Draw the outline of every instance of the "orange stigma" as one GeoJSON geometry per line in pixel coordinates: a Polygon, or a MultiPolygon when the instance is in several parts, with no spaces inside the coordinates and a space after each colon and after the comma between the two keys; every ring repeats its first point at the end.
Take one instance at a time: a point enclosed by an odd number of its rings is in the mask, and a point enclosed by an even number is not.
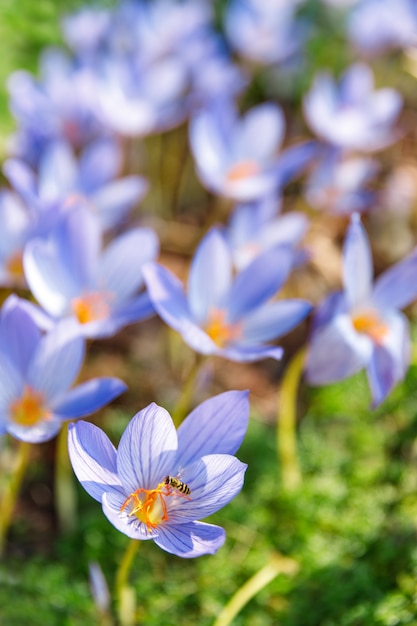
{"type": "Polygon", "coordinates": [[[377,344],[381,344],[388,333],[389,329],[385,322],[380,317],[376,311],[372,310],[368,310],[356,314],[352,316],[352,322],[355,329],[358,332],[366,335],[377,344]]]}
{"type": "Polygon", "coordinates": [[[236,163],[231,167],[227,173],[226,177],[229,182],[237,182],[259,174],[260,168],[257,162],[252,160],[247,159],[236,163]]]}
{"type": "Polygon", "coordinates": [[[181,497],[190,500],[191,498],[186,494],[172,488],[164,479],[155,489],[150,489],[139,488],[128,497],[119,510],[124,511],[128,506],[130,509],[128,515],[130,517],[134,515],[138,520],[146,525],[148,530],[157,528],[159,524],[168,521],[166,497],[181,497]]]}
{"type": "Polygon", "coordinates": [[[18,425],[30,427],[34,426],[41,421],[50,417],[50,413],[46,408],[43,394],[39,391],[33,390],[30,386],[26,386],[21,397],[15,400],[11,403],[9,408],[12,421],[18,425]]]}
{"type": "Polygon", "coordinates": [[[241,333],[241,324],[231,324],[225,321],[226,313],[224,310],[216,309],[212,309],[209,314],[208,321],[204,330],[209,336],[219,347],[223,347],[232,341],[240,337],[241,333]]]}
{"type": "Polygon", "coordinates": [[[6,264],[6,268],[7,272],[16,278],[19,278],[24,276],[22,251],[20,249],[8,258],[6,264]]]}
{"type": "Polygon", "coordinates": [[[103,292],[92,292],[76,298],[72,299],[72,309],[81,325],[82,324],[98,320],[104,319],[109,316],[110,310],[109,302],[111,299],[111,294],[103,292]]]}

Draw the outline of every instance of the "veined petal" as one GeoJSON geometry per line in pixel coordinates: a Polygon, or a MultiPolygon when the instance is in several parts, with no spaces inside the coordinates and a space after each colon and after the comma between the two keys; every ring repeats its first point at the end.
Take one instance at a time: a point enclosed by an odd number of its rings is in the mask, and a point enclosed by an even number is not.
{"type": "Polygon", "coordinates": [[[63,419],[74,419],[88,415],[98,410],[126,391],[127,387],[122,381],[116,378],[105,377],[90,380],[75,387],[57,398],[51,403],[51,407],[56,415],[63,419]]]}
{"type": "Polygon", "coordinates": [[[261,254],[248,266],[237,275],[228,295],[229,321],[233,322],[253,311],[276,293],[286,279],[291,268],[293,257],[291,250],[285,246],[278,246],[268,250],[261,254]]]}
{"type": "Polygon", "coordinates": [[[188,298],[190,309],[197,323],[202,324],[206,321],[211,308],[221,308],[226,294],[230,287],[232,276],[232,268],[231,253],[225,238],[219,229],[213,228],[202,240],[196,251],[191,264],[188,283],[188,298]]]}
{"type": "Polygon", "coordinates": [[[203,457],[180,471],[180,478],[191,488],[191,495],[188,499],[181,498],[176,506],[172,506],[169,511],[169,521],[175,524],[188,522],[207,517],[226,505],[237,495],[242,488],[247,465],[239,461],[236,457],[225,454],[212,454],[203,457]]]}
{"type": "Polygon", "coordinates": [[[225,532],[223,528],[215,525],[198,522],[191,522],[191,523],[176,525],[171,525],[159,528],[158,536],[154,540],[159,547],[168,552],[184,558],[192,558],[207,554],[213,554],[224,544],[225,538],[225,532]]]}
{"type": "Polygon", "coordinates": [[[76,323],[71,319],[59,321],[54,328],[41,338],[27,373],[27,381],[33,388],[43,392],[48,400],[52,400],[71,386],[79,372],[84,358],[85,350],[85,342],[78,332],[76,323]]]}
{"type": "Polygon", "coordinates": [[[97,283],[116,296],[116,301],[122,301],[131,296],[143,285],[142,269],[145,263],[155,260],[159,250],[158,238],[153,230],[149,228],[139,228],[131,230],[115,239],[107,248],[102,256],[98,273],[97,283]]]}
{"type": "Polygon", "coordinates": [[[178,443],[176,431],[170,415],[166,410],[153,403],[137,413],[129,423],[121,438],[118,450],[118,473],[126,491],[131,494],[139,488],[150,489],[155,488],[172,470],[176,455],[178,443]]]}
{"type": "Polygon", "coordinates": [[[373,270],[373,266],[371,252],[369,242],[365,231],[362,225],[358,214],[353,214],[345,242],[344,249],[343,273],[346,296],[349,308],[353,308],[362,304],[368,300],[372,290],[373,270]]]}
{"type": "Polygon", "coordinates": [[[407,306],[417,298],[417,248],[410,255],[386,271],[376,280],[372,298],[375,303],[382,311],[393,309],[401,309],[407,306]]]}
{"type": "Polygon", "coordinates": [[[247,429],[249,413],[248,391],[228,391],[208,399],[195,408],[188,416],[180,426],[178,430],[178,453],[176,464],[180,467],[184,467],[196,459],[209,454],[234,454],[241,445],[247,429]]]}
{"type": "Polygon", "coordinates": [[[82,421],[69,425],[68,438],[68,449],[71,462],[74,472],[87,493],[95,499],[101,501],[103,494],[111,488],[122,488],[117,474],[116,449],[102,430],[95,425],[82,421]]]}
{"type": "Polygon", "coordinates": [[[259,308],[252,313],[245,317],[243,324],[243,336],[248,343],[255,344],[261,342],[269,341],[280,337],[288,332],[308,315],[312,309],[312,305],[304,300],[297,300],[285,300],[269,303],[259,308]]]}

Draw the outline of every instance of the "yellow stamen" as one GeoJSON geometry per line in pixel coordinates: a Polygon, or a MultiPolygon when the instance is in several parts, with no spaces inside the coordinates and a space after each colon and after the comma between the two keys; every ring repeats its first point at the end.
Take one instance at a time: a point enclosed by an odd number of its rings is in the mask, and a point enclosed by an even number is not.
{"type": "Polygon", "coordinates": [[[35,425],[41,421],[50,417],[50,413],[45,406],[45,400],[43,395],[40,391],[33,390],[30,386],[26,386],[21,397],[13,401],[9,407],[12,421],[17,424],[30,427],[35,425]]]}
{"type": "Polygon", "coordinates": [[[23,277],[24,274],[22,252],[23,251],[19,250],[9,257],[6,263],[6,269],[9,274],[17,278],[23,277]]]}
{"type": "Polygon", "coordinates": [[[111,298],[111,294],[103,292],[91,292],[72,300],[72,309],[78,320],[81,324],[85,324],[89,322],[104,319],[109,316],[110,310],[109,302],[111,298]]]}
{"type": "Polygon", "coordinates": [[[352,322],[355,329],[358,332],[366,335],[376,343],[381,344],[389,331],[389,327],[387,325],[380,317],[376,311],[372,310],[363,311],[352,316],[352,322]]]}
{"type": "Polygon", "coordinates": [[[123,511],[130,506],[129,517],[135,515],[138,520],[146,524],[148,530],[157,528],[159,524],[168,521],[167,504],[165,499],[172,496],[177,497],[181,497],[190,500],[191,498],[177,490],[173,490],[171,486],[166,484],[165,479],[154,489],[149,489],[139,488],[128,497],[119,510],[123,511]]]}
{"type": "Polygon", "coordinates": [[[237,182],[256,175],[260,173],[260,168],[257,162],[249,159],[238,162],[231,167],[227,173],[226,177],[229,182],[237,182]]]}
{"type": "Polygon", "coordinates": [[[232,341],[240,337],[241,333],[241,324],[231,324],[225,321],[226,312],[218,309],[212,309],[209,315],[208,322],[205,327],[205,331],[209,336],[219,347],[223,347],[232,341]]]}

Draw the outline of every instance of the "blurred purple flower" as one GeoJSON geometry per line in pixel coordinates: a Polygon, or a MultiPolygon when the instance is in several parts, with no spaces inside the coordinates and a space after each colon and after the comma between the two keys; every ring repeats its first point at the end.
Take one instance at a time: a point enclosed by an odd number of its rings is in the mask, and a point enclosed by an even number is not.
{"type": "Polygon", "coordinates": [[[181,334],[186,343],[199,353],[217,355],[231,360],[243,362],[254,361],[270,357],[278,359],[282,356],[282,348],[264,344],[281,336],[298,324],[310,311],[310,305],[304,300],[292,300],[270,301],[285,281],[291,268],[293,253],[288,247],[280,246],[267,250],[233,278],[233,267],[231,251],[223,234],[218,229],[212,229],[201,242],[193,258],[188,279],[188,296],[186,296],[180,281],[163,266],[150,263],[144,269],[144,275],[150,297],[157,312],[166,323],[181,334]]]}
{"type": "Polygon", "coordinates": [[[343,75],[337,86],[329,75],[325,73],[317,75],[310,91],[304,99],[304,111],[306,119],[313,131],[330,144],[343,149],[369,151],[378,150],[394,142],[398,137],[398,133],[392,128],[399,114],[402,104],[402,98],[398,92],[390,88],[375,90],[372,72],[369,67],[360,63],[351,66],[343,75]]]}
{"type": "Polygon", "coordinates": [[[0,241],[0,285],[9,287],[14,286],[26,286],[23,270],[23,263],[22,259],[24,246],[29,239],[36,231],[36,221],[35,217],[31,212],[21,201],[17,195],[6,189],[0,189],[0,230],[2,234],[0,241]]]}
{"type": "Polygon", "coordinates": [[[235,268],[240,271],[248,265],[261,253],[275,246],[282,245],[295,249],[308,229],[309,221],[304,213],[293,211],[282,215],[278,214],[279,201],[274,198],[266,198],[256,202],[237,205],[230,218],[227,233],[227,238],[230,244],[235,268]]]}
{"type": "Polygon", "coordinates": [[[377,55],[391,49],[408,47],[417,44],[417,5],[415,0],[363,0],[352,11],[348,20],[348,35],[355,48],[365,55],[377,55]]]}
{"type": "Polygon", "coordinates": [[[316,311],[306,368],[308,382],[313,385],[323,385],[346,378],[366,367],[374,407],[381,403],[397,383],[404,378],[410,358],[410,338],[407,318],[399,311],[417,298],[417,250],[382,274],[373,285],[373,270],[370,246],[359,217],[356,213],[352,218],[344,248],[344,292],[332,293],[316,311]]]}
{"type": "MultiPolygon", "coordinates": [[[[26,279],[33,294],[43,308],[52,319],[70,316],[79,321],[79,330],[85,337],[96,338],[111,336],[126,325],[143,319],[153,313],[153,307],[146,292],[135,295],[143,285],[142,269],[144,264],[156,258],[159,246],[156,234],[150,228],[137,228],[120,235],[102,251],[102,233],[98,220],[81,205],[65,211],[47,238],[32,239],[26,246],[23,259],[26,279]]],[[[44,324],[49,324],[46,316],[44,324]]]]}
{"type": "Polygon", "coordinates": [[[286,61],[298,53],[302,45],[306,30],[303,23],[296,18],[295,11],[297,2],[287,2],[268,0],[232,0],[228,5],[225,16],[225,30],[230,43],[242,57],[258,63],[267,65],[286,61]]]}
{"type": "Polygon", "coordinates": [[[240,201],[248,201],[258,199],[272,193],[284,184],[310,160],[312,155],[312,143],[292,147],[279,156],[278,151],[283,140],[285,124],[281,109],[276,105],[268,103],[254,107],[240,119],[233,104],[228,100],[220,100],[198,113],[190,121],[190,141],[198,175],[205,186],[217,194],[240,201]]]}
{"type": "Polygon", "coordinates": [[[0,312],[0,433],[7,432],[14,437],[23,441],[38,443],[51,439],[58,433],[64,421],[85,416],[96,411],[126,390],[126,384],[115,378],[96,378],[69,389],[77,377],[83,362],[85,350],[85,342],[78,333],[72,320],[63,320],[47,333],[43,335],[30,314],[25,302],[13,295],[4,302],[0,312]]]}
{"type": "Polygon", "coordinates": [[[66,139],[73,147],[80,148],[105,130],[98,122],[94,112],[96,108],[96,78],[91,69],[85,66],[78,66],[61,51],[49,48],[42,56],[40,62],[40,79],[36,78],[26,71],[20,70],[13,73],[8,80],[8,87],[10,95],[10,107],[18,125],[17,133],[12,139],[11,152],[24,159],[35,165],[46,146],[51,140],[66,139]]]}
{"type": "Polygon", "coordinates": [[[80,57],[91,57],[101,51],[103,46],[110,34],[110,28],[112,24],[112,11],[98,7],[84,6],[76,12],[65,16],[62,20],[61,25],[65,41],[75,54],[80,57]]]}
{"type": "Polygon", "coordinates": [[[69,452],[74,471],[86,491],[102,505],[104,514],[119,531],[134,539],[142,540],[153,539],[157,545],[168,552],[184,558],[189,558],[216,552],[225,542],[225,532],[221,527],[197,521],[214,513],[234,498],[241,489],[246,466],[233,455],[240,446],[246,431],[249,413],[248,392],[228,391],[203,402],[186,418],[177,431],[167,411],[153,403],[136,414],[128,425],[116,450],[105,434],[97,427],[84,421],[69,426],[69,452]],[[180,489],[166,481],[169,477],[179,480],[184,487],[180,489]]]}
{"type": "Polygon", "coordinates": [[[378,170],[378,165],[374,159],[363,157],[346,157],[338,151],[331,150],[318,162],[306,184],[305,195],[308,203],[316,209],[342,214],[364,211],[374,203],[376,198],[375,194],[366,187],[378,170]]]}
{"type": "Polygon", "coordinates": [[[62,140],[49,143],[41,155],[38,166],[38,175],[23,161],[16,159],[8,159],[2,168],[11,183],[28,205],[41,212],[50,210],[56,212],[61,206],[85,199],[89,201],[86,205],[98,216],[103,229],[108,229],[120,223],[126,215],[143,197],[147,190],[147,182],[143,177],[135,175],[127,176],[115,180],[122,166],[122,153],[120,147],[113,139],[98,139],[89,144],[81,153],[78,160],[68,142],[62,140]]]}

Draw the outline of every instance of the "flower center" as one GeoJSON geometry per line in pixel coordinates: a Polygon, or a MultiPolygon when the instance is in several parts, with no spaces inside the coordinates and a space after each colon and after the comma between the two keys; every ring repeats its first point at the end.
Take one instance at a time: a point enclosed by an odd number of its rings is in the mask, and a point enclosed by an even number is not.
{"type": "Polygon", "coordinates": [[[104,319],[109,316],[110,310],[109,302],[111,299],[111,294],[104,292],[92,292],[73,299],[71,305],[74,313],[81,325],[89,322],[104,319]]]}
{"type": "Polygon", "coordinates": [[[22,250],[17,251],[9,257],[6,263],[6,269],[9,274],[17,278],[24,275],[23,265],[23,261],[22,250]]]}
{"type": "Polygon", "coordinates": [[[34,426],[41,421],[50,417],[50,413],[45,406],[45,400],[43,395],[40,391],[33,390],[30,386],[26,386],[21,397],[13,401],[9,407],[12,420],[17,424],[29,427],[34,426]]]}
{"type": "Polygon", "coordinates": [[[170,497],[181,497],[190,500],[189,494],[192,493],[186,485],[177,479],[168,476],[154,489],[149,489],[140,488],[130,494],[121,507],[122,512],[129,506],[129,517],[134,516],[140,521],[147,525],[148,530],[157,528],[158,525],[169,520],[166,499],[170,497]],[[182,491],[183,486],[187,488],[186,493],[182,491]]]}
{"type": "Polygon", "coordinates": [[[377,312],[373,310],[361,312],[352,316],[352,322],[355,329],[358,332],[366,335],[377,344],[381,344],[389,331],[387,324],[381,319],[377,312]]]}
{"type": "Polygon", "coordinates": [[[229,182],[237,182],[256,175],[260,173],[260,168],[257,162],[249,159],[238,162],[231,167],[227,173],[226,177],[229,182]]]}
{"type": "Polygon", "coordinates": [[[224,310],[212,309],[209,314],[208,321],[205,328],[205,331],[213,341],[215,343],[220,347],[222,347],[241,336],[241,328],[240,324],[232,324],[225,321],[226,313],[224,310]]]}

